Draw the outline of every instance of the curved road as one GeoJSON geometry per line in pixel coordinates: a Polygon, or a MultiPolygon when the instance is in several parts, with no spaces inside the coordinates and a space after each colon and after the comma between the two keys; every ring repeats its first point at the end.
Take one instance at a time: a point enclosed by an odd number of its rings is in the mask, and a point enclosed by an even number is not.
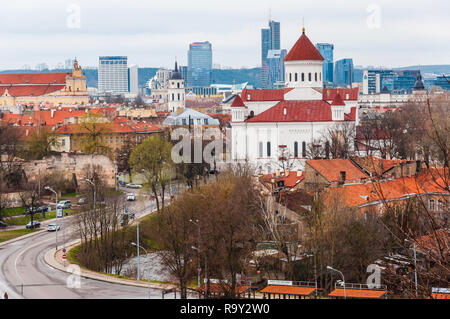
{"type": "MultiPolygon", "coordinates": [[[[55,299],[72,299],[76,298],[99,299],[118,298],[122,299],[137,298],[147,298],[147,288],[129,286],[82,278],[80,288],[71,288],[66,285],[69,274],[53,268],[45,263],[44,256],[47,251],[56,246],[55,233],[44,230],[36,233],[31,236],[0,247],[0,297],[6,290],[10,298],[55,299]]],[[[143,202],[137,202],[129,209],[135,212],[137,218],[150,214],[153,206],[143,207],[143,202]]],[[[76,239],[74,229],[70,224],[72,219],[65,216],[66,236],[66,243],[76,239]]],[[[151,288],[151,298],[162,299],[161,290],[151,288]]],[[[62,227],[58,234],[59,247],[62,247],[62,227]]],[[[164,298],[173,298],[173,294],[168,294],[164,298]]],[[[50,221],[41,224],[44,229],[50,221]]]]}

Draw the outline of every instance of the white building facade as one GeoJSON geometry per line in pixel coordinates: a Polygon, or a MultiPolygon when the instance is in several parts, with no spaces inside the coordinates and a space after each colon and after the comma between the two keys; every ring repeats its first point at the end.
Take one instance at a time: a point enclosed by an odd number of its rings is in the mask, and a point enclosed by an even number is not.
{"type": "Polygon", "coordinates": [[[346,89],[331,89],[323,90],[323,58],[305,34],[304,29],[302,35],[285,58],[285,90],[243,90],[241,96],[237,96],[231,105],[232,113],[232,158],[234,162],[240,162],[247,161],[254,165],[258,172],[273,172],[280,167],[281,161],[293,163],[292,169],[303,169],[308,153],[308,148],[322,137],[328,129],[335,127],[341,123],[357,124],[357,88],[356,95],[347,93],[346,89]]]}

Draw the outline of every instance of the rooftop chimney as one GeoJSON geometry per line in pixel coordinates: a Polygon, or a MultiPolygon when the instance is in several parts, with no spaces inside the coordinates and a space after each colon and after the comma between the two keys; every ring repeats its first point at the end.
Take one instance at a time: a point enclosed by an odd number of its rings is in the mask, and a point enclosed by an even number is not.
{"type": "Polygon", "coordinates": [[[52,109],[51,110],[51,118],[55,117],[54,116],[54,111],[56,110],[52,109]]]}
{"type": "Polygon", "coordinates": [[[346,180],[346,171],[340,171],[340,183],[341,183],[343,184],[346,180]]]}

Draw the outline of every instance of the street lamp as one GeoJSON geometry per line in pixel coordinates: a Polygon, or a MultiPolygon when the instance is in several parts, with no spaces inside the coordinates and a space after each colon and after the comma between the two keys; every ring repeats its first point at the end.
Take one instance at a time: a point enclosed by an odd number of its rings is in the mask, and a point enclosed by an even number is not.
{"type": "Polygon", "coordinates": [[[326,267],[326,268],[331,271],[333,271],[337,272],[342,276],[343,280],[342,283],[343,281],[344,291],[344,297],[346,300],[346,295],[345,280],[343,273],[338,270],[335,269],[329,266],[326,267]]]}
{"type": "MultiPolygon", "coordinates": [[[[416,299],[418,296],[418,289],[417,272],[417,267],[416,250],[416,242],[411,242],[413,243],[414,261],[414,265],[415,283],[415,287],[416,299]]],[[[403,240],[406,242],[412,243],[407,239],[403,240]]]]}
{"type": "Polygon", "coordinates": [[[195,248],[193,245],[192,248],[196,250],[197,250],[198,254],[198,287],[199,289],[201,285],[200,280],[200,273],[201,269],[200,264],[200,226],[197,219],[195,221],[191,219],[189,221],[194,224],[197,225],[198,229],[198,248],[195,248]]]}
{"type": "MultiPolygon", "coordinates": [[[[56,191],[50,187],[49,186],[45,186],[44,189],[53,192],[55,195],[55,209],[56,225],[55,229],[56,229],[55,233],[56,235],[56,251],[58,248],[58,236],[57,238],[58,230],[58,222],[57,217],[58,219],[57,213],[58,199],[58,195],[56,191]]],[[[64,211],[63,214],[63,249],[65,253],[65,236],[64,217],[64,211]]],[[[65,265],[65,258],[64,260],[64,267],[65,265]]]]}
{"type": "Polygon", "coordinates": [[[133,242],[131,244],[134,246],[138,247],[138,249],[140,248],[144,250],[146,254],[147,266],[148,270],[147,268],[148,277],[147,279],[148,281],[148,299],[152,298],[150,297],[150,270],[149,255],[146,249],[139,245],[133,242]]]}

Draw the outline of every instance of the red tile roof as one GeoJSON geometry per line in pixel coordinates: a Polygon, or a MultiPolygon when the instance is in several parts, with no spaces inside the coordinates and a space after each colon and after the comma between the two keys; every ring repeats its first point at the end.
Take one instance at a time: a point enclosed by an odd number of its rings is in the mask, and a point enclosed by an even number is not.
{"type": "Polygon", "coordinates": [[[341,180],[340,172],[345,171],[346,173],[346,182],[358,181],[370,177],[348,159],[320,159],[318,160],[308,160],[305,165],[310,166],[318,172],[325,178],[330,182],[336,182],[341,180]]]}
{"type": "Polygon", "coordinates": [[[241,94],[241,98],[243,102],[260,101],[280,101],[284,100],[284,94],[292,90],[292,88],[287,88],[287,89],[265,90],[252,90],[244,89],[241,94]]]}
{"type": "Polygon", "coordinates": [[[23,85],[18,86],[0,86],[0,96],[6,93],[6,90],[9,95],[14,97],[29,96],[40,96],[58,91],[64,89],[65,85],[23,85]]]}
{"type": "Polygon", "coordinates": [[[450,299],[450,294],[442,293],[432,293],[432,298],[435,299],[450,299]]]}
{"type": "Polygon", "coordinates": [[[7,84],[59,84],[66,85],[66,76],[72,73],[65,73],[59,72],[57,73],[6,73],[0,74],[0,85],[7,84]]]}
{"type": "Polygon", "coordinates": [[[313,287],[288,286],[272,285],[270,285],[259,291],[262,293],[280,294],[295,295],[309,296],[310,295],[317,289],[313,287]]]}
{"type": "Polygon", "coordinates": [[[250,119],[246,121],[248,122],[311,122],[332,121],[332,117],[330,104],[322,100],[314,100],[310,101],[282,101],[276,105],[250,119]],[[286,115],[284,115],[284,111],[286,108],[286,115]]]}
{"type": "Polygon", "coordinates": [[[284,59],[284,61],[289,61],[310,60],[314,60],[323,61],[324,59],[320,53],[317,49],[311,42],[303,30],[302,34],[298,40],[295,44],[291,49],[284,59]]]}
{"type": "Polygon", "coordinates": [[[323,95],[323,100],[330,101],[334,99],[337,94],[339,94],[343,100],[354,100],[354,101],[358,100],[358,93],[359,89],[357,88],[325,88],[322,93],[323,95]],[[348,95],[348,99],[347,98],[347,93],[348,95]]]}
{"type": "Polygon", "coordinates": [[[344,293],[344,289],[342,288],[337,288],[327,295],[329,296],[338,297],[342,297],[346,296],[348,298],[359,298],[374,299],[378,299],[382,297],[386,294],[386,290],[379,290],[357,289],[350,289],[346,288],[345,291],[345,295],[344,293]]]}
{"type": "Polygon", "coordinates": [[[345,106],[345,104],[341,97],[339,93],[337,94],[336,94],[331,104],[333,106],[345,106]]]}
{"type": "Polygon", "coordinates": [[[285,172],[280,172],[280,176],[276,176],[276,173],[268,174],[262,176],[261,179],[262,182],[270,182],[273,178],[276,182],[280,181],[284,181],[284,186],[291,188],[294,187],[305,178],[305,175],[303,171],[300,171],[301,176],[298,176],[298,172],[296,171],[289,171],[288,175],[287,176],[285,172]]]}
{"type": "Polygon", "coordinates": [[[236,96],[231,105],[231,107],[245,107],[245,105],[239,95],[236,95],[236,96]]]}

